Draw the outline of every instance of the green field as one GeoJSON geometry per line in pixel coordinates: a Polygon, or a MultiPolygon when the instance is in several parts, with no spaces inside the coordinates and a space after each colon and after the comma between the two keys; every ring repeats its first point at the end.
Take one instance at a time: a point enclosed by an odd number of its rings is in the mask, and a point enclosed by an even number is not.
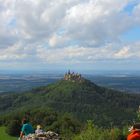
{"type": "Polygon", "coordinates": [[[17,138],[13,137],[10,136],[5,133],[5,127],[0,127],[0,140],[17,140],[17,138]]]}

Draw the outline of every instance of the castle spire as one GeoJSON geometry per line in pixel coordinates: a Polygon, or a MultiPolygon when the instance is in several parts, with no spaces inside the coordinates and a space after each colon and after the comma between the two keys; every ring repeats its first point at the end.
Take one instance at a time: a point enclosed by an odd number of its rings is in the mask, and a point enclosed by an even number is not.
{"type": "Polygon", "coordinates": [[[71,74],[70,70],[68,70],[68,74],[71,74]]]}

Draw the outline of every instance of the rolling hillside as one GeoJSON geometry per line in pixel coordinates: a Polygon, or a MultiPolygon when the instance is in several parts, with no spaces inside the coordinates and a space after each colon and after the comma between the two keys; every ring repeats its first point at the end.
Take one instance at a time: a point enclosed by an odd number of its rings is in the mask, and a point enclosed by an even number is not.
{"type": "Polygon", "coordinates": [[[0,113],[2,114],[11,112],[16,111],[27,110],[31,110],[37,108],[44,108],[48,107],[52,108],[58,112],[61,113],[68,112],[72,114],[82,121],[85,121],[90,119],[95,121],[94,122],[98,125],[105,126],[116,125],[120,125],[136,118],[136,111],[139,105],[140,101],[140,95],[134,94],[133,95],[119,92],[114,90],[106,89],[108,88],[101,87],[85,79],[82,82],[65,80],[61,80],[53,84],[52,84],[34,89],[32,91],[21,94],[15,94],[11,95],[7,94],[1,94],[0,97],[0,113]]]}

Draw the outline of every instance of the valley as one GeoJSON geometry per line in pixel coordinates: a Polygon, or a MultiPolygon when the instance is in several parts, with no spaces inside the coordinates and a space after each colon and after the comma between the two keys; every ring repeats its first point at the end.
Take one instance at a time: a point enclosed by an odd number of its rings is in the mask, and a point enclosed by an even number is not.
{"type": "MultiPolygon", "coordinates": [[[[45,86],[51,83],[53,83],[63,78],[63,74],[62,72],[58,74],[53,73],[49,74],[51,73],[45,74],[47,73],[36,74],[32,73],[26,74],[0,74],[0,93],[15,92],[17,93],[32,90],[30,89],[35,88],[41,86],[45,86]]],[[[140,75],[138,74],[119,74],[119,73],[115,75],[113,74],[106,74],[97,73],[93,74],[83,74],[84,77],[101,86],[126,92],[133,93],[140,93],[140,75]]]]}

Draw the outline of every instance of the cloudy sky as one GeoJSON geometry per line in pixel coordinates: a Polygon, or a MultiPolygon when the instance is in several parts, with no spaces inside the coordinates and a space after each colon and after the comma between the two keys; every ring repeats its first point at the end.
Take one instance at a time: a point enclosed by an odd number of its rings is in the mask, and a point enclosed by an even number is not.
{"type": "Polygon", "coordinates": [[[123,69],[132,70],[140,70],[140,0],[0,0],[0,69],[26,69],[30,70],[57,69],[77,69],[86,70],[90,69],[109,70],[119,70],[123,69]]]}

